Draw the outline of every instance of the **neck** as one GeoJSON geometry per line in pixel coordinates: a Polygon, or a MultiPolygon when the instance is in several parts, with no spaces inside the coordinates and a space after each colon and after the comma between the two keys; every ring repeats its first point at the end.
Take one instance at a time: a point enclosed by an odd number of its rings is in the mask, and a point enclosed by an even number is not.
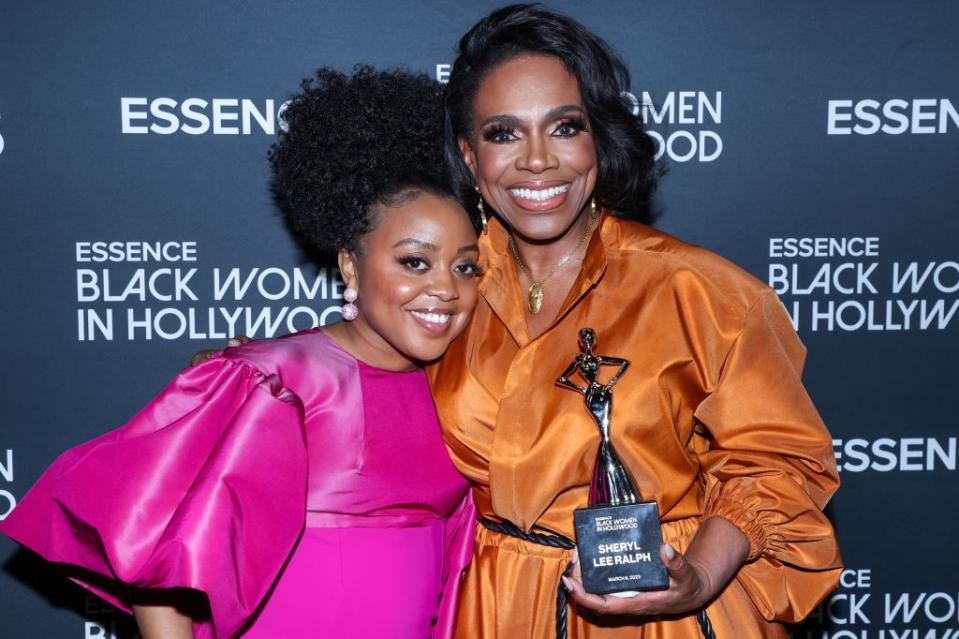
{"type": "Polygon", "coordinates": [[[571,225],[560,236],[544,241],[534,241],[511,232],[511,238],[516,251],[534,281],[541,281],[561,262],[566,259],[563,268],[580,267],[584,258],[588,237],[584,239],[584,235],[595,229],[589,228],[596,223],[588,211],[584,210],[579,214],[571,225]]]}
{"type": "Polygon", "coordinates": [[[418,363],[402,354],[391,345],[366,322],[361,314],[357,319],[351,322],[343,321],[323,327],[322,330],[342,348],[356,359],[374,367],[394,371],[409,371],[418,367],[418,363]]]}

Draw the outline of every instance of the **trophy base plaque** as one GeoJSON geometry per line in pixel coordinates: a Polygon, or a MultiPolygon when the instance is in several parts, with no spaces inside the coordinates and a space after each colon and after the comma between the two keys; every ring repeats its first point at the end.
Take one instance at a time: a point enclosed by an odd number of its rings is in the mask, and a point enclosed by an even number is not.
{"type": "Polygon", "coordinates": [[[616,506],[600,506],[577,509],[574,513],[577,547],[585,591],[595,594],[607,594],[628,591],[644,591],[668,588],[669,579],[668,572],[659,557],[659,549],[662,543],[662,535],[656,501],[644,501],[639,503],[616,506]]]}

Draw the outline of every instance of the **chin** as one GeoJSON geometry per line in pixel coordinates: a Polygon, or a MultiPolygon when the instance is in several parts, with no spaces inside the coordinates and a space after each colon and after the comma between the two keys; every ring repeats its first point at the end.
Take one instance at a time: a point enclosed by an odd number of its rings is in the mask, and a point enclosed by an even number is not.
{"type": "Polygon", "coordinates": [[[463,331],[466,327],[468,317],[459,312],[451,320],[451,324],[447,325],[444,330],[433,332],[425,329],[415,322],[411,326],[407,325],[411,330],[403,331],[401,335],[397,335],[397,340],[394,344],[398,351],[402,352],[406,357],[414,361],[427,363],[440,359],[445,353],[451,344],[463,331]]]}
{"type": "Polygon", "coordinates": [[[411,360],[427,364],[439,360],[444,354],[448,348],[448,344],[445,344],[441,347],[422,347],[410,349],[407,355],[411,360]]]}
{"type": "Polygon", "coordinates": [[[418,334],[407,334],[400,337],[393,343],[395,348],[410,360],[421,362],[428,362],[440,358],[446,351],[454,336],[454,332],[450,331],[445,334],[433,336],[418,334]]]}
{"type": "Polygon", "coordinates": [[[566,206],[556,208],[552,210],[530,211],[511,205],[507,210],[508,214],[504,215],[510,227],[516,232],[528,239],[544,241],[556,238],[564,234],[574,224],[584,209],[582,208],[572,210],[566,206]]]}
{"type": "Polygon", "coordinates": [[[514,231],[523,237],[531,240],[546,241],[555,239],[567,232],[571,225],[575,223],[576,215],[558,212],[553,213],[545,212],[534,214],[525,212],[514,219],[518,219],[519,223],[510,225],[514,231]]]}

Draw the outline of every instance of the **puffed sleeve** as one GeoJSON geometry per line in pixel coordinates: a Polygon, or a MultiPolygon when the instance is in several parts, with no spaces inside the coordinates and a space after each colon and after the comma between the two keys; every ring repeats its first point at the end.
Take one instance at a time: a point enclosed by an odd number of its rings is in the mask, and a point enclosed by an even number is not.
{"type": "Polygon", "coordinates": [[[694,416],[707,432],[708,449],[698,454],[706,482],[704,516],[722,516],[740,528],[749,540],[749,557],[736,577],[766,619],[790,624],[803,619],[836,585],[842,565],[834,530],[822,510],[840,483],[830,436],[800,381],[805,351],[781,303],[772,291],[766,290],[748,312],[741,330],[725,357],[714,390],[699,405],[694,416]]]}
{"type": "Polygon", "coordinates": [[[0,530],[50,561],[66,564],[70,577],[127,611],[126,587],[151,589],[190,588],[207,595],[211,617],[194,623],[196,637],[230,637],[236,633],[264,599],[296,542],[304,524],[307,477],[307,460],[301,407],[298,398],[282,386],[279,379],[236,359],[216,358],[180,373],[166,389],[124,426],[62,454],[23,498],[0,530]]]}
{"type": "Polygon", "coordinates": [[[445,523],[444,532],[444,556],[442,578],[442,586],[436,622],[432,628],[432,639],[450,639],[453,635],[462,574],[471,562],[477,517],[477,513],[472,497],[472,490],[467,490],[462,502],[445,523]]]}

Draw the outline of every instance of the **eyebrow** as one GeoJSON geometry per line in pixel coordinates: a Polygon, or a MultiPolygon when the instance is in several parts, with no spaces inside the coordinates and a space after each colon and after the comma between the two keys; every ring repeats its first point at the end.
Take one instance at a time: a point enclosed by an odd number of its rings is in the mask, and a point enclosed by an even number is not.
{"type": "MultiPolygon", "coordinates": [[[[404,238],[393,245],[391,248],[396,248],[401,246],[405,246],[413,248],[420,248],[435,251],[439,250],[436,244],[414,238],[404,238]]],[[[479,248],[478,244],[474,243],[460,247],[457,251],[457,255],[463,254],[469,252],[479,252],[479,248]]]]}
{"type": "MultiPolygon", "coordinates": [[[[572,104],[568,104],[551,108],[545,115],[544,119],[549,120],[568,113],[572,111],[575,111],[585,115],[585,110],[580,106],[572,104]]],[[[522,121],[519,117],[507,114],[503,114],[489,117],[480,125],[484,127],[494,123],[503,123],[513,125],[519,125],[522,121]]]]}
{"type": "Polygon", "coordinates": [[[439,249],[435,244],[414,238],[404,238],[394,244],[391,248],[396,248],[402,246],[406,246],[414,248],[422,248],[435,251],[439,249]]]}

